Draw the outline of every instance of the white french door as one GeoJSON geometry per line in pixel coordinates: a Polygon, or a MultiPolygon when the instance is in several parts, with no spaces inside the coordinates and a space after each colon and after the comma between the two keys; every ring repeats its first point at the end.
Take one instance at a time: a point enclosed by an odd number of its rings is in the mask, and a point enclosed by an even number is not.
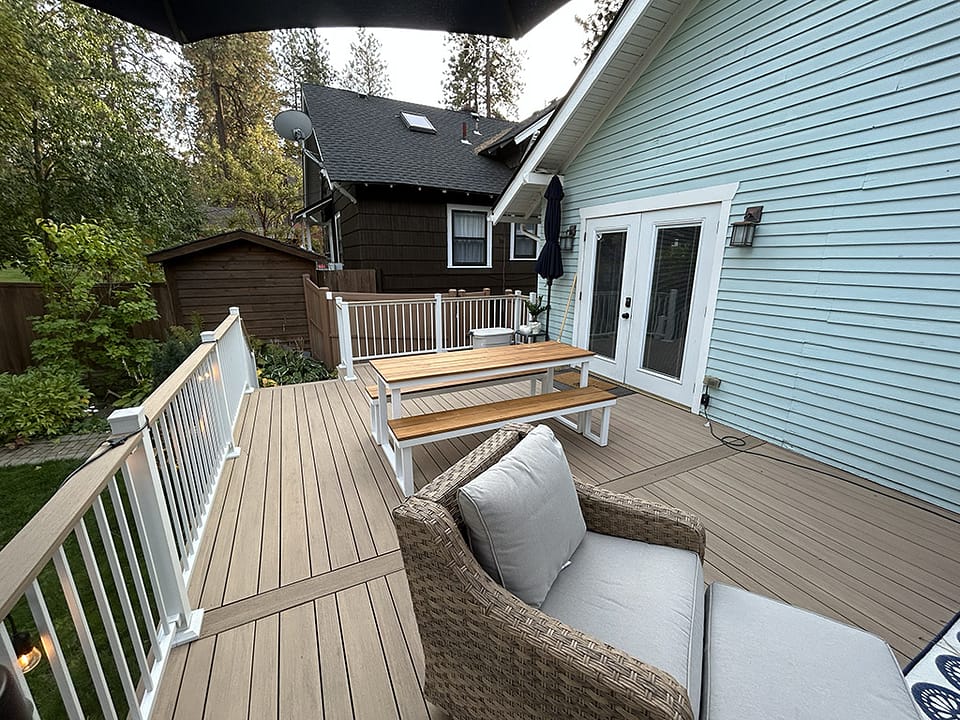
{"type": "Polygon", "coordinates": [[[719,203],[612,217],[589,219],[586,223],[583,311],[581,318],[581,337],[599,357],[590,364],[601,374],[672,401],[693,407],[699,392],[705,318],[710,298],[711,277],[718,248],[719,203]]]}

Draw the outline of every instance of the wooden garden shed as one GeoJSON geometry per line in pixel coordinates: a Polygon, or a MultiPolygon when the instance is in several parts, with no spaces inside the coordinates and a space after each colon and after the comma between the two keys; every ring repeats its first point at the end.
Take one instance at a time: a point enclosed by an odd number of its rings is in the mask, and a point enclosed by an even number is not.
{"type": "Polygon", "coordinates": [[[147,260],[162,265],[169,289],[176,323],[189,327],[198,317],[204,329],[213,329],[230,306],[239,306],[248,333],[261,339],[310,350],[302,275],[307,274],[316,280],[317,264],[327,262],[324,256],[279,241],[242,230],[236,230],[151,253],[147,260]]]}

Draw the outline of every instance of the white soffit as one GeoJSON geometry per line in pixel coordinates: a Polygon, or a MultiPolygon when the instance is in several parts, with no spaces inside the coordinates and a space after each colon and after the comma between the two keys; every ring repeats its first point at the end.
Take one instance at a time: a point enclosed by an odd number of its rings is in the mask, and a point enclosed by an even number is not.
{"type": "Polygon", "coordinates": [[[527,184],[526,178],[535,173],[553,174],[562,173],[634,84],[699,0],[628,0],[617,22],[611,29],[562,104],[555,110],[553,120],[536,143],[492,211],[494,222],[503,218],[538,220],[543,190],[541,186],[527,184]]]}

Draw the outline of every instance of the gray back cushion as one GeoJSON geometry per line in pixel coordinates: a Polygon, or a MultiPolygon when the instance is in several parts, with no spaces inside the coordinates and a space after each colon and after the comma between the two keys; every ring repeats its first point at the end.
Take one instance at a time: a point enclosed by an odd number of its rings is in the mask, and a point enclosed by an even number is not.
{"type": "Polygon", "coordinates": [[[580,544],[586,531],[570,469],[560,443],[548,427],[541,425],[534,429],[496,464],[460,489],[458,501],[473,552],[479,563],[493,579],[526,603],[539,608],[560,571],[580,544]]]}

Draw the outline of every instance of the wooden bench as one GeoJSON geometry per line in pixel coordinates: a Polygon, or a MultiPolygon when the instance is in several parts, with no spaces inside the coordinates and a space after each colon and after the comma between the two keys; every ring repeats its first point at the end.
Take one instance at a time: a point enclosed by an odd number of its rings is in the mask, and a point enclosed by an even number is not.
{"type": "Polygon", "coordinates": [[[582,434],[601,446],[607,446],[611,411],[617,399],[611,393],[590,387],[542,394],[473,406],[388,420],[388,431],[397,453],[395,464],[398,484],[406,496],[414,493],[412,453],[413,447],[445,439],[497,429],[511,421],[530,422],[573,414],[581,414],[582,434]],[[590,412],[595,409],[603,409],[599,434],[592,433],[590,412]]]}
{"type": "MultiPolygon", "coordinates": [[[[492,376],[482,380],[470,379],[448,382],[439,382],[412,388],[404,393],[405,396],[428,396],[449,392],[475,389],[529,379],[531,383],[530,392],[532,396],[536,391],[536,380],[544,376],[544,371],[531,371],[519,373],[505,373],[492,376]]],[[[377,436],[379,397],[378,388],[376,384],[364,386],[370,406],[370,422],[371,434],[375,440],[380,441],[377,436]]],[[[546,388],[546,392],[553,388],[546,388]]]]}

